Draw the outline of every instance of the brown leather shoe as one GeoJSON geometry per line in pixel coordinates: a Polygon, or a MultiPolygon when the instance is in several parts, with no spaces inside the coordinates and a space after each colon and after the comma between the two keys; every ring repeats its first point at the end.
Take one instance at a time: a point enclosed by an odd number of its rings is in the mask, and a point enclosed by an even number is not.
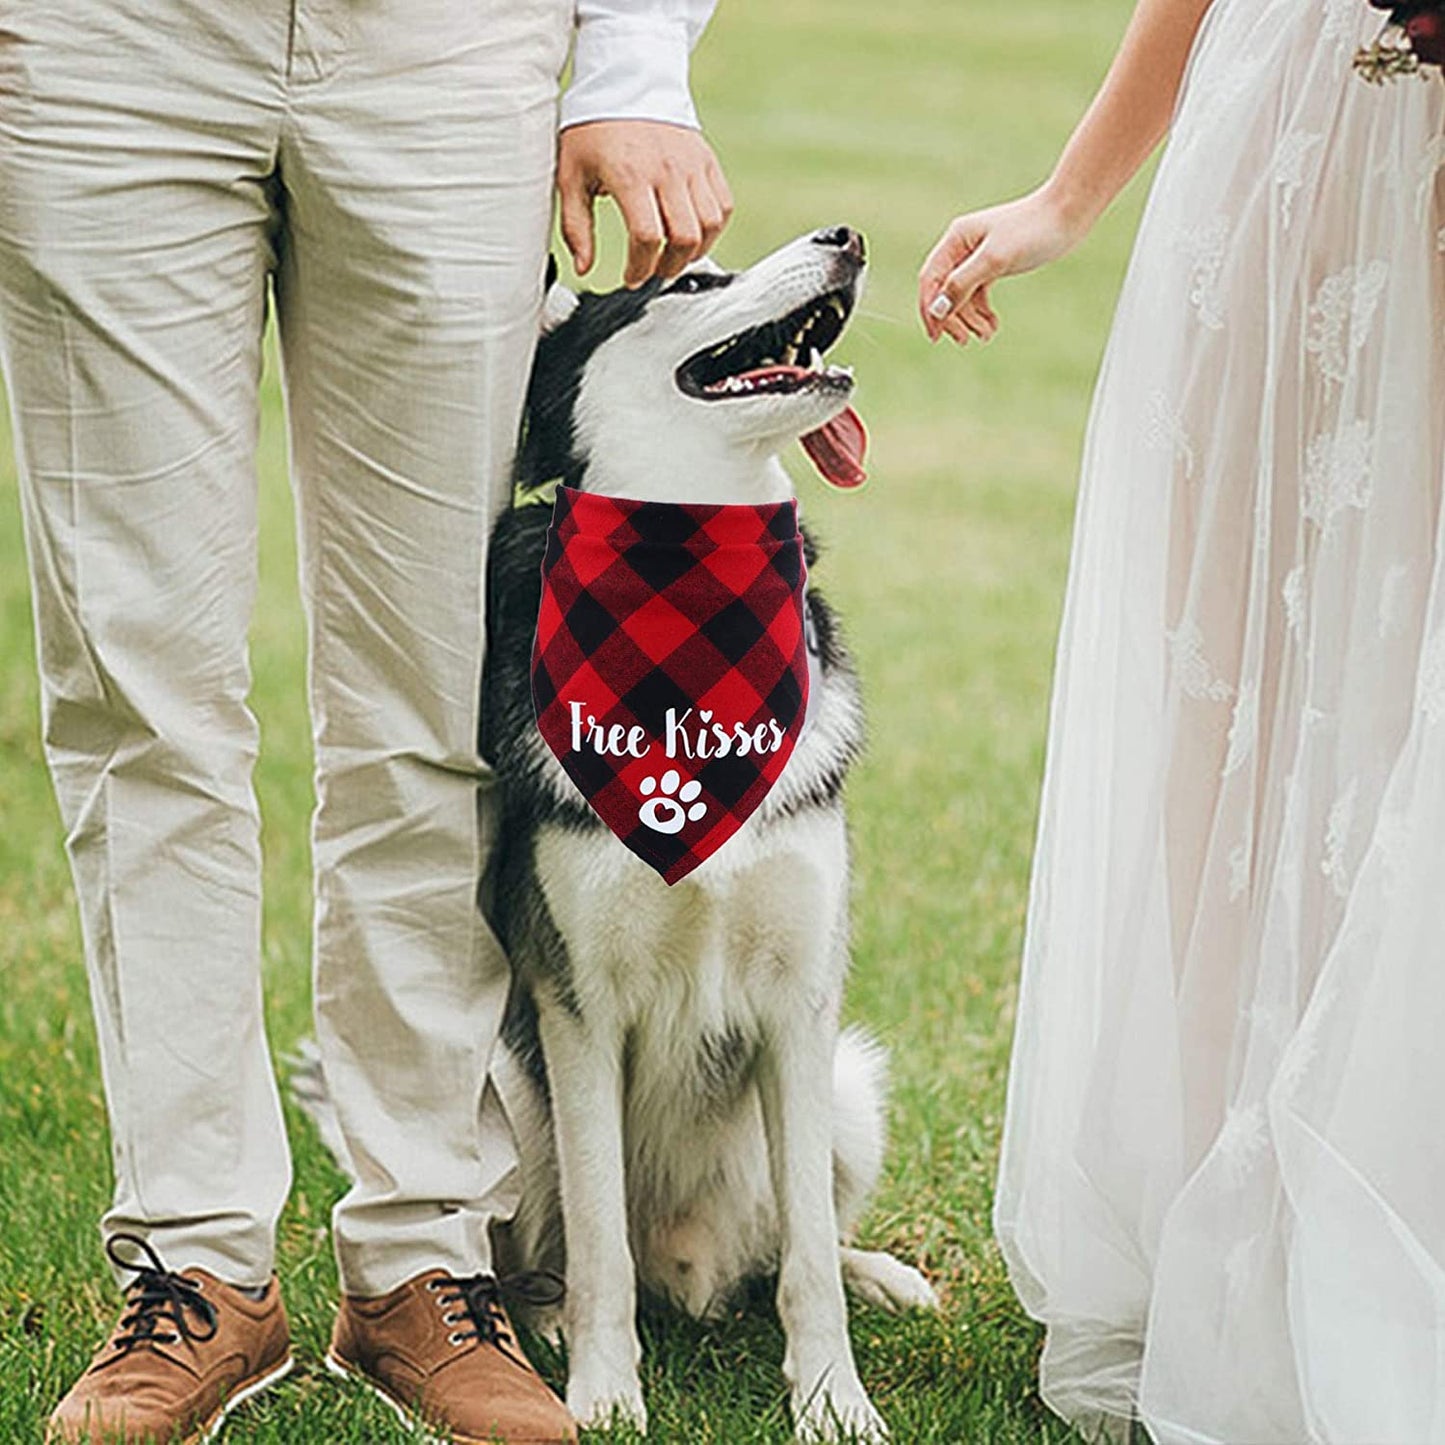
{"type": "Polygon", "coordinates": [[[382,1397],[405,1421],[442,1432],[458,1445],[561,1445],[578,1439],[570,1413],[521,1352],[501,1299],[502,1288],[491,1275],[458,1278],[436,1269],[419,1275],[382,1297],[344,1296],[326,1362],[332,1373],[359,1380],[382,1397]]]}
{"type": "Polygon", "coordinates": [[[137,1276],[126,1290],[126,1306],[111,1337],[51,1416],[46,1436],[47,1445],[110,1445],[117,1441],[127,1445],[199,1445],[214,1438],[230,1411],[286,1375],[292,1368],[288,1323],[274,1276],[258,1301],[198,1268],[182,1274],[168,1272],[151,1246],[137,1235],[117,1234],[106,1243],[111,1259],[137,1276]],[[118,1243],[133,1247],[146,1261],[138,1266],[116,1252],[118,1243]]]}

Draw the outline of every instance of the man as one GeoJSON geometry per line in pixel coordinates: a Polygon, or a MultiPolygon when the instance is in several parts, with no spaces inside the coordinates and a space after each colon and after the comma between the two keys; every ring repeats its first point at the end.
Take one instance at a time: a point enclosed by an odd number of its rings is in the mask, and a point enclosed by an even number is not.
{"type": "Polygon", "coordinates": [[[612,194],[629,229],[628,282],[680,271],[725,225],[731,200],[687,99],[687,56],[712,7],[693,0],[75,0],[63,6],[9,6],[0,29],[0,341],[14,412],[38,635],[45,737],[78,892],[112,1128],[116,1195],[103,1229],[129,1295],[117,1329],[51,1420],[51,1438],[195,1439],[290,1366],[289,1339],[273,1271],[273,1229],[291,1180],[282,1120],[263,1030],[259,970],[260,866],[246,637],[255,581],[257,400],[268,280],[273,286],[285,371],[299,519],[317,766],[315,948],[319,1039],[358,1181],[334,1216],[344,1296],[331,1361],[458,1439],[571,1439],[571,1421],[515,1347],[490,1270],[486,1223],[512,1207],[514,1153],[499,1099],[482,1085],[508,985],[507,965],[474,904],[494,817],[476,755],[485,537],[500,506],[535,334],[556,163],[565,237],[581,270],[592,265],[594,197],[612,194]],[[557,139],[556,89],[575,34],[574,74],[557,139]]]}

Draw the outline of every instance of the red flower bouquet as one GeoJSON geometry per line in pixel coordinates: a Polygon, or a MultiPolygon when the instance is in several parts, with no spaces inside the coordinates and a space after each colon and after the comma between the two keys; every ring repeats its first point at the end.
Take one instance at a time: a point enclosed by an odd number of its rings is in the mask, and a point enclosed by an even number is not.
{"type": "Polygon", "coordinates": [[[1372,45],[1359,51],[1355,59],[1355,68],[1366,80],[1377,84],[1400,75],[1419,74],[1430,68],[1445,68],[1445,3],[1397,3],[1393,0],[1369,0],[1374,8],[1389,12],[1389,19],[1381,33],[1372,45]]]}

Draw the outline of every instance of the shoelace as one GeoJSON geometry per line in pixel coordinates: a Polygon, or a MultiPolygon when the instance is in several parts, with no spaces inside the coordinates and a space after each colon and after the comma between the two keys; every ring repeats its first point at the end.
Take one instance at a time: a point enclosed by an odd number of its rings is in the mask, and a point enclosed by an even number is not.
{"type": "Polygon", "coordinates": [[[464,1320],[451,1312],[444,1316],[443,1323],[454,1326],[469,1320],[472,1329],[454,1329],[448,1340],[455,1346],[469,1339],[478,1339],[499,1349],[529,1372],[532,1366],[517,1350],[504,1310],[506,1301],[538,1309],[560,1304],[565,1295],[565,1280],[552,1271],[541,1270],[498,1278],[488,1274],[463,1277],[450,1276],[429,1282],[427,1288],[436,1293],[442,1305],[461,1305],[464,1320]]]}
{"type": "Polygon", "coordinates": [[[199,1343],[215,1337],[219,1321],[213,1305],[201,1294],[199,1285],[182,1275],[166,1270],[158,1254],[144,1238],[123,1231],[110,1237],[105,1246],[108,1257],[120,1268],[130,1271],[136,1276],[125,1291],[130,1308],[122,1316],[113,1344],[123,1353],[143,1344],[175,1344],[183,1339],[199,1343]],[[139,1264],[117,1252],[120,1244],[135,1248],[143,1258],[139,1264]],[[198,1329],[189,1317],[198,1316],[202,1323],[198,1329]],[[174,1331],[161,1329],[167,1323],[174,1331]]]}

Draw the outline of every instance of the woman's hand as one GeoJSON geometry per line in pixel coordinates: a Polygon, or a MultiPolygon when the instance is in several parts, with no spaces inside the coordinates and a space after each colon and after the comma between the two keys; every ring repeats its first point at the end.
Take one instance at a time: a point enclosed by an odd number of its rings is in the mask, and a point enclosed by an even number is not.
{"type": "Polygon", "coordinates": [[[1012,203],[957,218],[928,257],[920,275],[919,311],[931,341],[946,333],[963,346],[971,336],[987,341],[999,326],[989,300],[990,285],[1002,277],[1029,271],[1059,257],[1077,244],[1145,161],[1168,126],[1191,49],[1211,0],[1137,0],[1135,12],[1106,80],[1070,140],[1050,180],[1038,190],[1012,203]]]}
{"type": "Polygon", "coordinates": [[[998,320],[990,302],[989,289],[998,279],[1031,271],[1063,255],[1082,239],[1088,228],[1086,221],[1072,217],[1046,186],[1013,202],[959,217],[950,224],[926,260],[919,276],[919,310],[924,327],[933,342],[945,333],[964,346],[971,336],[986,342],[998,331],[998,320]]]}

